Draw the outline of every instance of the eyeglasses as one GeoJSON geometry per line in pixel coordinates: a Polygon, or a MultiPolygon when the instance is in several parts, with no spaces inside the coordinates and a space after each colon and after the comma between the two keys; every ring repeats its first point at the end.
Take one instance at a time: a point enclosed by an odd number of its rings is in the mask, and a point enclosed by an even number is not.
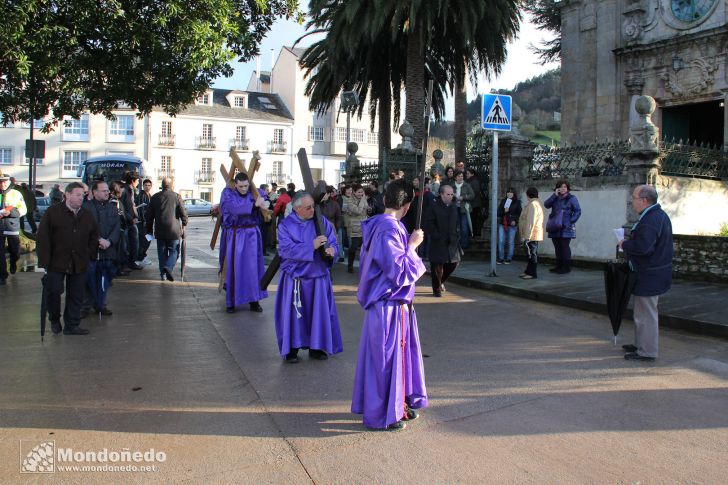
{"type": "Polygon", "coordinates": [[[305,210],[309,210],[314,209],[314,206],[312,205],[309,205],[305,206],[300,206],[301,208],[305,210]]]}

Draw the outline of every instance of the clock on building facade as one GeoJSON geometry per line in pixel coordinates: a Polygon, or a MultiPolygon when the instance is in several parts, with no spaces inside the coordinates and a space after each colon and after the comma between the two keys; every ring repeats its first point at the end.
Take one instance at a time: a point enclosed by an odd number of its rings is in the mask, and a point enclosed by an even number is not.
{"type": "Polygon", "coordinates": [[[717,0],[670,0],[670,9],[673,16],[678,20],[687,24],[691,24],[699,22],[703,20],[711,13],[717,2],[717,0]]]}

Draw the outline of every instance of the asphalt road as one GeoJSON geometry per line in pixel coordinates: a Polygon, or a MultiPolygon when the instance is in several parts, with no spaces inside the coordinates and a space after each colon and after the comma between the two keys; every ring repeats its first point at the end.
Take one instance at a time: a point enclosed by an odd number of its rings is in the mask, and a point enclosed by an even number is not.
{"type": "MultiPolygon", "coordinates": [[[[728,451],[728,341],[662,330],[659,361],[651,364],[624,361],[620,347],[612,345],[609,321],[601,315],[450,285],[444,299],[430,297],[429,280],[424,277],[416,301],[431,406],[402,432],[369,432],[349,410],[362,313],[355,299],[357,279],[338,264],[333,275],[345,351],[324,362],[303,359],[298,365],[285,365],[278,356],[273,320],[275,284],[259,315],[243,310],[226,315],[224,297],[217,292],[216,259],[207,246],[212,225],[208,218],[195,218],[190,226],[187,281],[161,282],[155,265],[116,280],[109,299],[114,316],[83,320],[92,333],[86,337],[48,335],[42,344],[37,331],[40,273],[18,272],[0,292],[0,483],[335,483],[724,483],[728,451]],[[50,441],[64,454],[52,474],[20,474],[21,463],[36,446],[50,441]],[[93,463],[69,458],[103,450],[147,453],[153,448],[157,461],[93,463]],[[154,465],[154,471],[64,471],[59,467],[104,465],[154,465]]],[[[629,343],[633,327],[626,321],[619,343],[629,343]]]]}

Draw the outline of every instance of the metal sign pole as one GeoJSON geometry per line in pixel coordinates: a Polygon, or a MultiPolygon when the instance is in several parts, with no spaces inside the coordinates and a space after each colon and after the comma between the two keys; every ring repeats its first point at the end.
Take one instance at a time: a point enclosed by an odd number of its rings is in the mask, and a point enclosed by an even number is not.
{"type": "Polygon", "coordinates": [[[491,175],[491,245],[490,249],[491,265],[491,270],[489,276],[493,277],[497,277],[496,266],[496,251],[498,243],[498,226],[499,222],[497,219],[498,197],[498,131],[494,129],[493,134],[492,156],[491,175]]]}

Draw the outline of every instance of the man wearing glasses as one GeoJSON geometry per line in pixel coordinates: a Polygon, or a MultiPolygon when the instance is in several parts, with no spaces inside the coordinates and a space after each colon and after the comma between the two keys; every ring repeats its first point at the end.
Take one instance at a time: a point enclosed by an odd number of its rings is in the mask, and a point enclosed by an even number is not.
{"type": "Polygon", "coordinates": [[[304,191],[295,194],[292,203],[293,211],[278,227],[278,253],[281,259],[279,287],[276,298],[275,315],[276,332],[280,353],[287,363],[297,363],[299,348],[309,349],[309,358],[317,360],[326,360],[330,354],[335,354],[343,351],[343,345],[330,275],[330,269],[337,256],[338,248],[335,229],[326,218],[321,218],[325,235],[317,235],[314,221],[315,207],[313,197],[304,191]],[[328,258],[324,258],[320,251],[322,245],[328,258]]]}
{"type": "Polygon", "coordinates": [[[636,273],[636,283],[633,291],[634,303],[635,344],[622,346],[626,351],[625,360],[654,361],[658,354],[658,312],[657,308],[659,295],[666,293],[670,289],[672,278],[673,241],[671,220],[657,202],[658,197],[655,187],[647,185],[641,185],[634,189],[632,196],[632,207],[639,216],[631,231],[629,240],[620,241],[620,246],[628,257],[631,270],[636,273]]]}

